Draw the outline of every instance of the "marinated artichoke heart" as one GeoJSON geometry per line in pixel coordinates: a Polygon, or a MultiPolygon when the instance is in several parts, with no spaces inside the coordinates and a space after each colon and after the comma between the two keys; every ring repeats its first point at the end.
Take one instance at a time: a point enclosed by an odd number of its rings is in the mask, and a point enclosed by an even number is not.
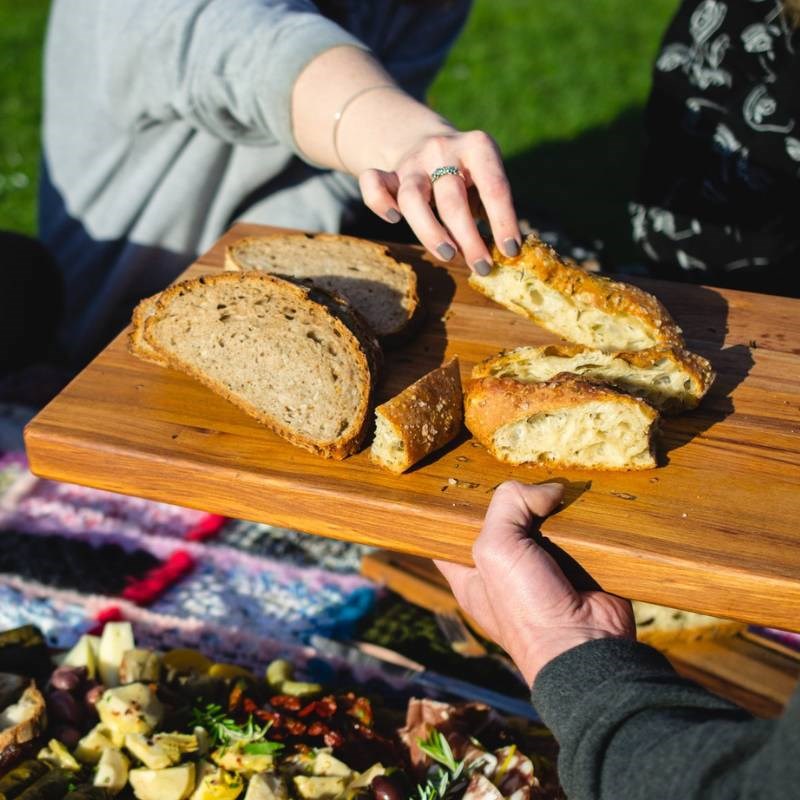
{"type": "Polygon", "coordinates": [[[138,800],[185,800],[193,793],[195,786],[195,765],[191,762],[174,767],[158,770],[139,768],[131,770],[128,777],[131,785],[138,800]]]}
{"type": "Polygon", "coordinates": [[[347,778],[339,776],[307,776],[299,775],[292,778],[297,793],[302,800],[336,800],[344,795],[348,785],[347,778]]]}
{"type": "Polygon", "coordinates": [[[135,648],[124,652],[119,669],[119,681],[121,685],[137,682],[157,683],[160,679],[161,669],[161,656],[154,651],[139,648],[135,648]]]}
{"type": "Polygon", "coordinates": [[[61,742],[56,739],[50,739],[47,746],[39,751],[37,758],[65,771],[76,772],[80,771],[81,766],[77,760],[61,742]]]}
{"type": "Polygon", "coordinates": [[[105,749],[123,745],[124,737],[114,737],[109,728],[102,723],[98,723],[95,727],[88,732],[79,742],[74,752],[75,757],[84,764],[96,764],[105,749]]]}
{"type": "Polygon", "coordinates": [[[235,800],[240,794],[244,786],[244,782],[241,776],[221,768],[206,770],[191,797],[191,800],[235,800]]]}
{"type": "Polygon", "coordinates": [[[103,752],[98,762],[93,782],[95,786],[104,788],[114,794],[119,793],[125,786],[129,777],[129,760],[118,748],[107,748],[103,752]]]}
{"type": "Polygon", "coordinates": [[[114,733],[137,733],[150,734],[160,722],[163,716],[163,707],[150,687],[142,683],[134,683],[106,690],[96,705],[101,722],[114,733]]]}
{"type": "Polygon", "coordinates": [[[264,772],[266,773],[257,773],[250,778],[244,800],[289,800],[289,794],[288,787],[284,779],[280,775],[264,772]]]}
{"type": "Polygon", "coordinates": [[[219,748],[211,753],[211,760],[220,767],[231,772],[248,775],[266,771],[272,771],[274,767],[274,755],[265,753],[248,753],[244,751],[248,744],[242,742],[236,743],[219,748]]]}

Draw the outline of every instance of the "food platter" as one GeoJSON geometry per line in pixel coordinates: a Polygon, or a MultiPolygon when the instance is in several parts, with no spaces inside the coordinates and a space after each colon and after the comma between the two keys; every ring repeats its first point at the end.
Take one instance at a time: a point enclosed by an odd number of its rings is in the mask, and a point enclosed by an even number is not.
{"type": "MultiPolygon", "coordinates": [[[[32,470],[39,475],[426,556],[469,562],[471,546],[494,488],[507,478],[529,482],[560,481],[567,487],[565,507],[542,524],[542,532],[579,577],[588,571],[604,589],[640,599],[792,630],[800,628],[800,492],[800,300],[642,280],[637,283],[660,298],[684,330],[688,346],[710,360],[719,376],[699,409],[663,423],[658,469],[632,473],[557,470],[500,464],[466,434],[404,475],[396,476],[371,465],[366,451],[336,463],[291,446],[186,376],[133,359],[122,334],[29,424],[25,435],[32,470]]],[[[388,354],[377,401],[383,401],[456,354],[465,378],[475,363],[507,347],[553,343],[558,339],[468,288],[464,264],[437,265],[415,247],[396,248],[416,268],[428,316],[415,339],[388,354]]],[[[274,229],[238,224],[186,273],[194,276],[222,269],[225,244],[241,236],[268,233],[274,229]]]]}

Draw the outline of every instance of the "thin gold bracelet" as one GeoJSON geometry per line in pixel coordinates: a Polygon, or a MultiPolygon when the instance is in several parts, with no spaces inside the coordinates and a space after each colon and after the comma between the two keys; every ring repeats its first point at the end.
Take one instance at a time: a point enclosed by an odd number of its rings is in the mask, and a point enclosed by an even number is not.
{"type": "Polygon", "coordinates": [[[355,100],[370,92],[381,89],[391,89],[403,91],[400,87],[394,84],[382,84],[364,88],[356,92],[347,99],[341,107],[334,115],[334,123],[332,133],[332,141],[334,152],[339,163],[345,172],[350,172],[340,153],[338,145],[338,134],[340,123],[345,112],[355,100]]]}

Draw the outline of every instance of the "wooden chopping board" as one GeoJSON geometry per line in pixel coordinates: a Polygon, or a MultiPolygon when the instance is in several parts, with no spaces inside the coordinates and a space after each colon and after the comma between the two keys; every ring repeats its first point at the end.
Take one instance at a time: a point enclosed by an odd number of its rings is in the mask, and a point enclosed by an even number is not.
{"type": "MultiPolygon", "coordinates": [[[[421,555],[470,563],[471,546],[494,488],[509,477],[526,482],[561,481],[567,488],[565,506],[542,524],[541,530],[579,578],[584,568],[608,591],[639,599],[776,627],[800,629],[800,300],[660,282],[635,281],[661,298],[685,331],[689,346],[710,359],[719,376],[699,410],[663,422],[658,470],[628,473],[551,470],[500,464],[467,434],[402,477],[371,466],[365,451],[342,462],[324,460],[284,442],[224,400],[179,373],[149,365],[130,356],[122,334],[28,425],[25,438],[32,470],[39,475],[421,555]]],[[[417,247],[396,247],[417,269],[429,316],[419,335],[408,345],[387,355],[386,374],[377,399],[383,401],[452,355],[459,355],[464,378],[474,363],[504,348],[557,341],[552,335],[468,288],[464,264],[436,265],[417,247]]],[[[267,234],[274,229],[238,224],[186,273],[196,275],[221,269],[225,245],[242,235],[267,234]]]]}

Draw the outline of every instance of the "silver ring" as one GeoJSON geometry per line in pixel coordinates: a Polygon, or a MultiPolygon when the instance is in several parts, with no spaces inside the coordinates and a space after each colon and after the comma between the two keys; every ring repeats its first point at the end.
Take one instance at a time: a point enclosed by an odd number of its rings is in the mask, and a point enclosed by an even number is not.
{"type": "Polygon", "coordinates": [[[430,175],[431,184],[433,185],[440,178],[446,175],[455,175],[463,179],[465,179],[459,168],[451,165],[437,168],[430,175]]]}

